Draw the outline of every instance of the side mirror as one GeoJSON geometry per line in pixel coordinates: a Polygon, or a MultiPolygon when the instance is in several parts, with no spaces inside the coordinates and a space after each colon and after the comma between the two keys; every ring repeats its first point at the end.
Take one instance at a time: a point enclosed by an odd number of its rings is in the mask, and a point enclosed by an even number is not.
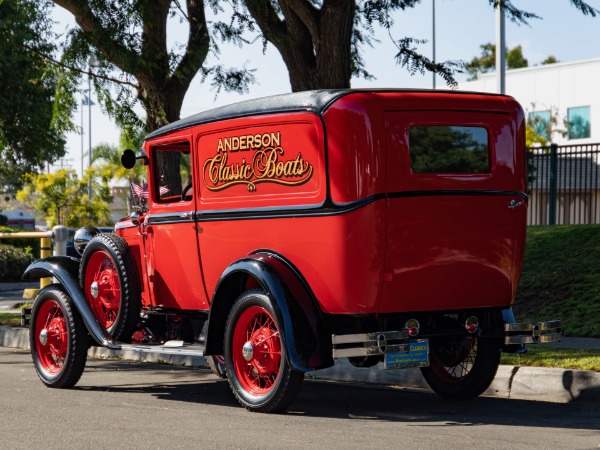
{"type": "Polygon", "coordinates": [[[136,156],[134,150],[128,149],[122,153],[121,158],[121,163],[126,169],[130,169],[134,167],[137,159],[142,159],[144,165],[148,165],[148,159],[145,155],[143,156],[136,156]]]}

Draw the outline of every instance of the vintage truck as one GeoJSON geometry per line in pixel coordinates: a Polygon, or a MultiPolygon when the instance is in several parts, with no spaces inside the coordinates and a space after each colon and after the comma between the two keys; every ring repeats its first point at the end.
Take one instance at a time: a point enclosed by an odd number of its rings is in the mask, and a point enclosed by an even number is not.
{"type": "Polygon", "coordinates": [[[27,279],[52,275],[58,281],[40,292],[31,311],[30,333],[32,358],[40,378],[49,387],[70,388],[81,378],[89,345],[205,356],[216,374],[227,379],[236,398],[248,410],[268,412],[284,410],[296,397],[306,372],[332,366],[337,358],[348,358],[355,367],[368,367],[380,363],[387,369],[420,367],[428,384],[443,397],[462,399],[481,395],[494,379],[502,351],[522,351],[524,344],[560,340],[560,321],[517,324],[511,308],[518,285],[524,255],[527,201],[524,110],[509,96],[473,93],[413,90],[320,90],[251,100],[194,115],[148,134],[139,154],[126,150],[121,161],[129,169],[138,161],[147,166],[147,181],[134,183],[135,212],[118,222],[113,233],[104,234],[89,226],[77,231],[74,242],[82,258],[52,257],[34,262],[23,275],[27,279]]]}

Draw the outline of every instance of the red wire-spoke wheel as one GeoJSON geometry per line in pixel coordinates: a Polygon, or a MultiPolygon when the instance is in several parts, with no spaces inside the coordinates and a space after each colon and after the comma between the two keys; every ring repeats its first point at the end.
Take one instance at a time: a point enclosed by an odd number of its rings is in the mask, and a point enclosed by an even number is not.
{"type": "Polygon", "coordinates": [[[108,253],[104,251],[96,251],[89,259],[85,271],[85,281],[91,284],[86,292],[86,297],[100,325],[107,329],[111,328],[118,318],[120,307],[121,290],[118,273],[115,264],[108,253]]]}
{"type": "Polygon", "coordinates": [[[279,332],[271,315],[261,306],[251,306],[242,313],[234,330],[233,343],[233,361],[237,377],[245,390],[256,395],[263,395],[269,392],[274,386],[280,371],[281,353],[281,344],[279,332]]]}
{"type": "Polygon", "coordinates": [[[475,336],[466,336],[464,337],[431,341],[430,366],[421,369],[425,379],[435,392],[444,397],[454,399],[468,399],[478,396],[486,390],[494,379],[500,360],[500,352],[498,344],[494,340],[480,338],[475,336]]]}
{"type": "Polygon", "coordinates": [[[40,291],[32,309],[30,327],[30,346],[35,367],[39,377],[47,385],[51,387],[71,387],[78,381],[84,369],[87,356],[88,343],[86,330],[79,313],[71,308],[71,300],[61,286],[51,285],[40,291]]]}
{"type": "Polygon", "coordinates": [[[106,329],[111,336],[120,341],[130,341],[138,326],[141,304],[141,294],[139,278],[136,264],[133,256],[127,244],[121,237],[111,233],[95,235],[86,246],[82,256],[79,277],[81,286],[92,311],[99,324],[106,329]]]}
{"type": "Polygon", "coordinates": [[[228,319],[225,341],[225,358],[226,372],[232,391],[241,405],[252,411],[271,412],[284,410],[295,398],[300,388],[304,374],[291,368],[287,358],[287,353],[281,334],[281,330],[270,297],[261,290],[253,289],[243,293],[233,306],[228,319]]]}
{"type": "Polygon", "coordinates": [[[65,318],[58,302],[51,300],[47,300],[41,307],[38,315],[36,318],[36,331],[39,332],[36,341],[36,348],[42,367],[50,374],[55,374],[61,371],[64,364],[68,349],[67,326],[65,318]]]}

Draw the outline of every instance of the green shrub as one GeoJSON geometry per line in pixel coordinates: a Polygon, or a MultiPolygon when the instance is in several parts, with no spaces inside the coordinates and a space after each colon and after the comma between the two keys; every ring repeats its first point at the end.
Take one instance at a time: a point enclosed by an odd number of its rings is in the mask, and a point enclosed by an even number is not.
{"type": "MultiPolygon", "coordinates": [[[[40,252],[41,242],[40,238],[4,238],[0,240],[0,244],[11,245],[25,250],[29,248],[31,252],[36,258],[40,258],[40,252]]],[[[27,230],[16,229],[0,225],[0,233],[12,233],[26,231],[31,231],[27,230]]]]}
{"type": "Polygon", "coordinates": [[[36,259],[32,254],[23,249],[10,245],[0,244],[0,279],[20,279],[23,273],[30,263],[36,259]]]}

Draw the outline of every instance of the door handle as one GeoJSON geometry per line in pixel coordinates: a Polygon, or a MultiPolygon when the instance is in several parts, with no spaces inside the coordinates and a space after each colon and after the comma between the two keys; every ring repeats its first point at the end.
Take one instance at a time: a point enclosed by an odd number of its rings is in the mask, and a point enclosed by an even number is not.
{"type": "Polygon", "coordinates": [[[521,201],[517,201],[513,199],[509,202],[508,207],[510,209],[514,209],[518,207],[522,206],[523,202],[521,201]]]}

